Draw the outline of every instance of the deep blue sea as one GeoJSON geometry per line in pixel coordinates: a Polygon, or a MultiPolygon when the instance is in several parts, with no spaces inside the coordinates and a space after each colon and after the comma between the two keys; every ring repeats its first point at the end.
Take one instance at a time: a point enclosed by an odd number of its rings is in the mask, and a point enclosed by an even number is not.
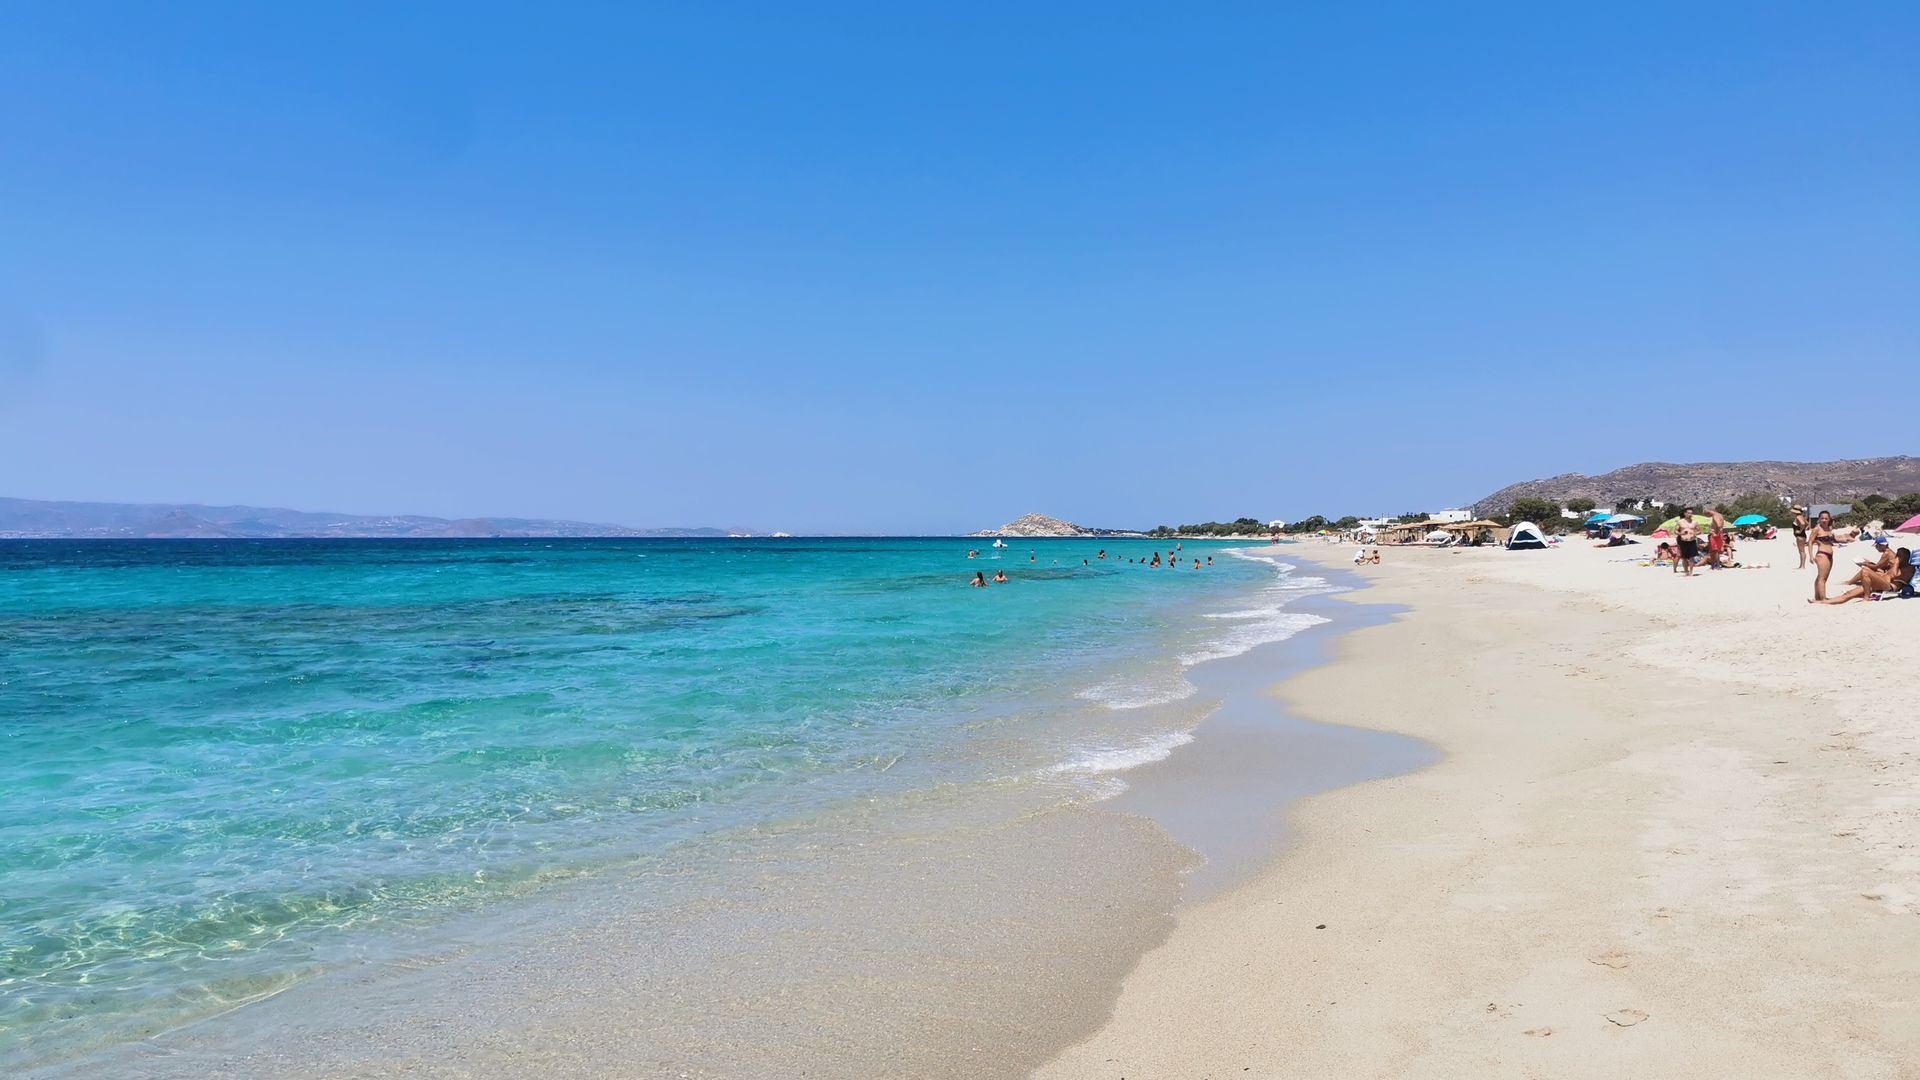
{"type": "Polygon", "coordinates": [[[836,801],[943,781],[962,771],[1087,780],[1165,753],[1184,733],[1141,726],[1136,717],[1191,693],[1184,668],[1282,637],[1318,619],[1283,611],[1284,592],[1315,584],[1216,544],[1185,544],[1178,569],[1148,569],[1143,558],[1171,542],[1042,540],[996,551],[978,539],[0,542],[0,1067],[45,1061],[224,1010],[339,963],[357,939],[472,911],[712,832],[798,816],[836,801]],[[984,590],[966,586],[976,569],[1013,578],[984,590]],[[994,754],[964,752],[989,730],[994,754]]]}

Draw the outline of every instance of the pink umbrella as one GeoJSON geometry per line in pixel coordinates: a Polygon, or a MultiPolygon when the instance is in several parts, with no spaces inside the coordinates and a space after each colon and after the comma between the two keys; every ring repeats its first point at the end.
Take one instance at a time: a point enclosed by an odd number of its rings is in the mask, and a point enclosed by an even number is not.
{"type": "Polygon", "coordinates": [[[1916,515],[1897,527],[1894,531],[1901,532],[1920,532],[1920,513],[1916,515]]]}

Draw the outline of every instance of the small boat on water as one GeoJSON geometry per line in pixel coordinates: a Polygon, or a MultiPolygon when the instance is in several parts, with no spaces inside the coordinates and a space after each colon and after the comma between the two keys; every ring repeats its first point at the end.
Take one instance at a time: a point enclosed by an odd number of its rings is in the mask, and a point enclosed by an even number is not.
{"type": "Polygon", "coordinates": [[[1010,546],[1001,538],[996,538],[991,546],[995,548],[1006,548],[1010,546]]]}

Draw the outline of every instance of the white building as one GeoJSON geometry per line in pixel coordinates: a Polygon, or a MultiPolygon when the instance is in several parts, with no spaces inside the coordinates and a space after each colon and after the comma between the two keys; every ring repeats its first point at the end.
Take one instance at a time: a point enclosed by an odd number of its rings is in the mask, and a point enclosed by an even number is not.
{"type": "Polygon", "coordinates": [[[1267,523],[1268,528],[1275,530],[1284,530],[1287,524],[1286,520],[1275,519],[1267,523]]]}
{"type": "Polygon", "coordinates": [[[1474,520],[1470,510],[1457,508],[1448,508],[1437,512],[1432,515],[1430,520],[1441,523],[1460,523],[1474,520]]]}

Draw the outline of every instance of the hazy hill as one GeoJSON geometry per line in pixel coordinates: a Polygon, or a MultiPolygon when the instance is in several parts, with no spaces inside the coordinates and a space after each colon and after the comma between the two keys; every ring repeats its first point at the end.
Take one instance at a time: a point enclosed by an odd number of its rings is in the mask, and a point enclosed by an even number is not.
{"type": "Polygon", "coordinates": [[[1502,514],[1514,499],[1530,495],[1562,503],[1575,498],[1592,499],[1597,506],[1610,508],[1622,501],[1651,497],[1670,503],[1711,504],[1752,492],[1769,492],[1803,502],[1848,502],[1873,493],[1895,496],[1920,490],[1920,457],[1903,456],[1823,462],[1770,461],[1684,464],[1653,462],[1631,465],[1595,476],[1574,473],[1513,484],[1495,491],[1472,505],[1476,517],[1502,514]]]}
{"type": "Polygon", "coordinates": [[[644,529],[560,520],[509,518],[471,518],[454,520],[425,516],[369,516],[241,506],[209,506],[190,504],[141,504],[44,501],[0,498],[0,538],[407,538],[727,536],[728,531],[714,528],[644,529]]]}

